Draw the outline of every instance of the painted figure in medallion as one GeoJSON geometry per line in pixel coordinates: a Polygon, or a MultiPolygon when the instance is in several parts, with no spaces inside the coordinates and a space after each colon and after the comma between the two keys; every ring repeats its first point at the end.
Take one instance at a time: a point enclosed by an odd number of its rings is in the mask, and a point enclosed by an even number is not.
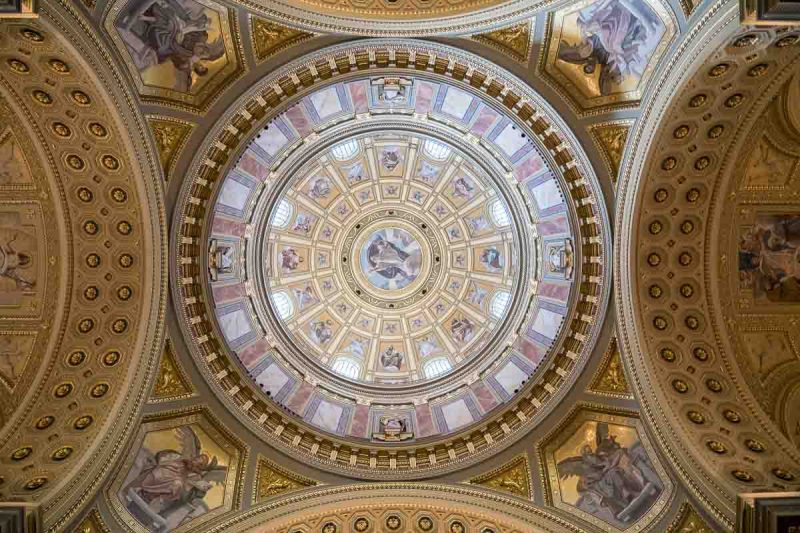
{"type": "Polygon", "coordinates": [[[579,41],[575,44],[569,44],[563,40],[559,42],[558,59],[573,64],[581,65],[585,75],[595,80],[600,94],[604,96],[620,91],[623,84],[632,79],[637,83],[641,79],[658,44],[666,30],[664,24],[652,9],[642,0],[598,0],[580,11],[577,18],[577,25],[579,41]]]}
{"type": "Polygon", "coordinates": [[[173,430],[180,445],[178,449],[165,448],[151,449],[144,445],[140,449],[133,467],[121,492],[121,496],[127,504],[127,509],[136,519],[150,530],[161,533],[175,529],[210,510],[206,497],[215,485],[225,484],[228,467],[221,464],[218,458],[205,452],[198,436],[191,426],[182,426],[173,430]]]}
{"type": "Polygon", "coordinates": [[[471,199],[475,193],[475,184],[467,176],[461,176],[452,181],[453,192],[452,190],[452,196],[456,198],[471,199]]]}
{"type": "Polygon", "coordinates": [[[308,191],[309,196],[315,200],[328,198],[331,192],[331,183],[329,179],[323,176],[324,177],[318,177],[313,180],[312,181],[308,191]]]}
{"type": "Polygon", "coordinates": [[[403,352],[396,350],[394,346],[390,346],[381,353],[380,360],[383,370],[396,371],[400,371],[403,364],[404,356],[403,352]]]}
{"type": "Polygon", "coordinates": [[[310,335],[313,341],[322,346],[329,342],[333,336],[332,321],[330,320],[319,320],[311,323],[310,328],[310,335]]]}
{"type": "Polygon", "coordinates": [[[298,254],[294,248],[289,247],[281,251],[281,267],[285,273],[288,273],[297,270],[304,261],[304,258],[298,254]]]}
{"type": "Polygon", "coordinates": [[[480,255],[480,262],[489,272],[500,272],[503,268],[502,254],[496,247],[490,247],[483,250],[480,255]]]}
{"type": "Polygon", "coordinates": [[[382,166],[387,170],[391,172],[402,162],[402,155],[399,148],[386,148],[381,151],[380,156],[380,161],[382,166]]]}
{"type": "Polygon", "coordinates": [[[116,22],[116,28],[127,47],[133,61],[140,73],[166,65],[171,66],[173,86],[164,87],[188,93],[200,78],[209,75],[209,64],[225,57],[225,45],[221,35],[211,41],[210,34],[219,34],[219,16],[195,0],[137,0],[129,3],[116,22]]]}
{"type": "Polygon", "coordinates": [[[388,228],[375,232],[364,246],[361,255],[361,268],[372,284],[381,289],[387,290],[403,288],[415,280],[419,273],[421,265],[421,251],[418,243],[409,233],[398,228],[388,228]]]}
{"type": "Polygon", "coordinates": [[[462,344],[465,344],[473,338],[475,334],[475,326],[469,318],[463,317],[458,318],[453,318],[450,325],[451,334],[455,340],[462,344]]]}

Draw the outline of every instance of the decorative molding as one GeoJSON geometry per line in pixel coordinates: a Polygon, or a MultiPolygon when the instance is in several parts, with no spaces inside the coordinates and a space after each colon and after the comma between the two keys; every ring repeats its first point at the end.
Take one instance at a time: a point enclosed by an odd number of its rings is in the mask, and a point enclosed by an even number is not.
{"type": "Polygon", "coordinates": [[[253,489],[253,502],[257,503],[274,497],[278,495],[303,489],[309,487],[318,485],[318,481],[290,472],[264,457],[260,455],[257,458],[255,481],[253,489]]]}
{"type": "Polygon", "coordinates": [[[666,533],[713,533],[713,531],[691,505],[685,501],[681,506],[675,518],[668,528],[666,533]]]}
{"type": "Polygon", "coordinates": [[[533,18],[520,23],[516,24],[484,33],[473,35],[472,39],[487,45],[510,57],[520,63],[527,64],[531,48],[532,28],[535,21],[533,18]]]}
{"type": "Polygon", "coordinates": [[[190,397],[195,393],[191,383],[174,354],[170,341],[168,340],[164,348],[159,364],[159,370],[153,388],[149,403],[158,403],[168,401],[173,401],[190,397]]]}
{"type": "Polygon", "coordinates": [[[103,520],[97,509],[91,509],[77,527],[73,531],[73,533],[110,533],[110,530],[103,520]]]}
{"type": "Polygon", "coordinates": [[[615,336],[610,341],[605,354],[589,387],[589,391],[597,394],[622,398],[633,398],[632,394],[628,384],[620,354],[615,336]]]}
{"type": "Polygon", "coordinates": [[[146,119],[151,130],[155,144],[157,149],[165,180],[168,182],[171,175],[172,168],[188,140],[195,125],[189,122],[171,117],[156,115],[147,115],[146,119]]]}
{"type": "Polygon", "coordinates": [[[496,490],[509,493],[516,496],[530,501],[532,495],[530,471],[528,465],[527,454],[521,454],[505,464],[493,470],[470,479],[468,483],[479,485],[496,490]]]}
{"type": "Polygon", "coordinates": [[[616,185],[629,131],[634,122],[633,120],[617,120],[592,125],[588,128],[594,142],[600,151],[609,172],[612,184],[616,185]]]}
{"type": "Polygon", "coordinates": [[[250,20],[251,35],[254,54],[257,61],[261,62],[283,50],[306,41],[316,36],[311,33],[287,27],[270,20],[251,15],[250,20]]]}

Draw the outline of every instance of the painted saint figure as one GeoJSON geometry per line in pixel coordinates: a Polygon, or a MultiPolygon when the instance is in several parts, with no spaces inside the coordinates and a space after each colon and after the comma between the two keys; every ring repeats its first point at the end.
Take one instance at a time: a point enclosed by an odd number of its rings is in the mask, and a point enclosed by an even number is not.
{"type": "Polygon", "coordinates": [[[421,254],[418,244],[411,235],[402,230],[391,229],[378,231],[368,243],[362,251],[362,268],[373,284],[382,289],[403,288],[417,278],[421,264],[421,254]],[[376,274],[380,277],[376,278],[372,274],[376,274]]]}
{"type": "Polygon", "coordinates": [[[209,32],[211,28],[211,22],[206,12],[206,7],[194,0],[149,0],[145,2],[132,2],[117,22],[116,26],[131,55],[132,60],[141,73],[149,68],[169,62],[175,69],[174,91],[189,92],[197,77],[207,75],[210,69],[203,63],[214,61],[225,56],[225,45],[221,36],[209,43],[209,32]]]}
{"type": "Polygon", "coordinates": [[[561,479],[578,476],[577,492],[579,496],[574,505],[583,510],[614,525],[627,525],[632,523],[644,514],[657,499],[662,489],[661,483],[643,447],[638,441],[630,448],[626,448],[619,444],[606,423],[597,422],[594,447],[589,444],[582,445],[580,456],[569,457],[560,461],[557,466],[558,474],[561,479]]]}
{"type": "Polygon", "coordinates": [[[296,270],[300,267],[300,264],[304,262],[304,258],[299,255],[294,248],[287,248],[281,251],[281,268],[287,273],[296,270]]]}
{"type": "Polygon", "coordinates": [[[404,355],[402,352],[396,350],[393,346],[389,346],[381,355],[380,359],[383,370],[396,371],[400,371],[403,363],[404,355]]]}
{"type": "Polygon", "coordinates": [[[665,30],[663,23],[650,7],[639,0],[599,0],[581,10],[576,21],[581,41],[573,45],[560,41],[557,58],[565,62],[582,65],[584,74],[592,77],[599,68],[598,84],[600,95],[604,96],[620,91],[620,87],[628,78],[634,78],[638,83],[647,68],[650,59],[665,30]]]}
{"type": "Polygon", "coordinates": [[[31,265],[32,259],[30,255],[24,252],[19,252],[11,245],[18,239],[16,234],[5,244],[0,244],[0,276],[14,281],[15,285],[18,290],[32,290],[35,286],[36,282],[23,275],[20,271],[26,269],[31,265]]]}
{"type": "Polygon", "coordinates": [[[201,441],[190,426],[182,426],[174,430],[181,445],[179,450],[163,449],[153,452],[144,447],[140,449],[133,470],[135,477],[123,488],[122,495],[131,514],[154,531],[167,532],[210,510],[204,500],[207,492],[216,484],[224,484],[227,476],[227,467],[219,464],[217,457],[211,457],[202,451],[201,441]]]}

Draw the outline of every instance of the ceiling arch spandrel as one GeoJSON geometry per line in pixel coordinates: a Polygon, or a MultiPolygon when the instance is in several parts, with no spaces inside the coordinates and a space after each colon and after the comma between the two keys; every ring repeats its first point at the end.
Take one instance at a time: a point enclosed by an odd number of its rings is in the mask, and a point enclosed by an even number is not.
{"type": "MultiPolygon", "coordinates": [[[[381,476],[384,469],[398,469],[411,476],[464,462],[529,422],[569,378],[572,361],[580,362],[593,341],[593,326],[587,321],[573,344],[572,317],[578,299],[603,303],[602,256],[604,233],[580,155],[538,98],[516,86],[504,88],[496,68],[488,90],[522,113],[524,123],[468,85],[403,70],[423,60],[462,79],[471,70],[473,88],[485,77],[477,58],[415,44],[407,48],[380,44],[354,50],[356,65],[376,73],[353,73],[334,55],[308,59],[322,78],[341,76],[295,96],[291,80],[309,80],[302,71],[277,80],[282,93],[260,88],[246,115],[234,112],[227,115],[252,140],[246,149],[220,125],[223,140],[244,150],[218,174],[217,165],[197,167],[199,183],[213,184],[205,247],[195,261],[181,260],[182,269],[204,268],[179,277],[205,280],[182,291],[190,343],[197,346],[213,381],[236,375],[236,385],[219,382],[235,409],[245,406],[245,420],[270,442],[295,442],[288,452],[312,459],[324,468],[343,469],[358,475],[381,476]],[[206,314],[192,302],[197,290],[207,291],[214,305],[206,314]],[[460,443],[442,447],[435,443],[460,433],[460,443]],[[581,272],[592,272],[582,290],[574,285],[581,272]],[[578,235],[586,231],[589,247],[578,248],[578,235]],[[393,443],[399,453],[382,452],[383,443],[393,443]],[[582,207],[572,205],[574,194],[587,198],[582,207]],[[579,191],[565,194],[573,180],[580,180],[579,191]],[[476,434],[476,423],[489,424],[476,434]]],[[[200,221],[189,202],[186,220],[200,221]]],[[[180,254],[199,254],[194,242],[180,254]]],[[[209,162],[223,154],[212,145],[209,162]]]]}
{"type": "Polygon", "coordinates": [[[84,504],[91,488],[106,474],[132,426],[132,418],[142,401],[147,373],[159,343],[159,319],[166,301],[158,297],[163,279],[161,255],[165,240],[161,228],[163,207],[158,197],[157,172],[154,167],[139,167],[148,153],[139,140],[130,140],[126,127],[136,127],[131,100],[100,60],[60,17],[59,9],[45,10],[37,20],[5,21],[0,28],[0,74],[3,168],[0,184],[2,240],[0,287],[0,317],[3,343],[3,422],[0,437],[0,500],[39,503],[44,525],[57,527],[84,504]]]}
{"type": "Polygon", "coordinates": [[[677,469],[717,516],[726,521],[733,515],[732,502],[737,492],[796,489],[799,453],[788,418],[797,369],[796,306],[793,300],[796,203],[796,134],[791,123],[791,96],[798,63],[800,35],[792,30],[725,29],[731,14],[722,10],[710,27],[721,33],[714,44],[700,32],[694,43],[702,43],[709,51],[692,65],[674,66],[689,72],[679,89],[667,97],[667,87],[679,77],[660,79],[661,91],[645,111],[652,125],[640,126],[633,139],[647,156],[636,157],[623,176],[625,210],[620,216],[622,245],[619,268],[629,256],[632,262],[621,269],[619,305],[622,311],[623,352],[632,363],[635,383],[645,410],[677,469]],[[638,185],[631,178],[632,168],[646,176],[638,185]]]}

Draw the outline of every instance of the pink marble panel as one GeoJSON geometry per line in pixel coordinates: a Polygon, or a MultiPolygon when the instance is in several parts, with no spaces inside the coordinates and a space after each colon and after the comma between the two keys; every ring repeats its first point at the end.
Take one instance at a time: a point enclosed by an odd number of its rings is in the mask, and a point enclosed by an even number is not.
{"type": "Polygon", "coordinates": [[[552,217],[540,221],[537,227],[541,235],[546,235],[563,234],[569,232],[569,225],[567,219],[564,215],[560,215],[552,217]]]}
{"type": "Polygon", "coordinates": [[[240,222],[223,217],[219,215],[215,215],[212,225],[212,229],[211,231],[212,235],[227,235],[239,237],[243,237],[245,232],[246,225],[242,222],[240,222]]]}
{"type": "Polygon", "coordinates": [[[214,301],[218,303],[226,302],[243,297],[246,295],[244,283],[238,283],[233,285],[221,286],[213,286],[212,290],[214,301]]]}
{"type": "Polygon", "coordinates": [[[264,355],[268,353],[270,348],[269,342],[263,337],[238,352],[238,357],[244,366],[249,369],[255,367],[264,355]]]}
{"type": "Polygon", "coordinates": [[[569,286],[546,282],[542,282],[539,286],[539,292],[542,296],[563,302],[567,301],[569,294],[569,286]]]}
{"type": "Polygon", "coordinates": [[[349,435],[361,438],[368,438],[369,406],[360,404],[356,405],[349,431],[349,435]]]}
{"type": "Polygon", "coordinates": [[[498,405],[498,402],[488,387],[481,381],[474,383],[471,387],[480,407],[485,414],[498,405]]]}
{"type": "Polygon", "coordinates": [[[545,164],[539,153],[533,152],[531,156],[518,163],[517,164],[514,169],[514,175],[518,182],[521,182],[536,174],[545,168],[545,164]]]}
{"type": "Polygon", "coordinates": [[[308,402],[314,391],[315,387],[307,382],[304,381],[301,386],[290,394],[285,402],[285,406],[299,415],[302,415],[306,405],[308,402]]]}
{"type": "Polygon", "coordinates": [[[367,88],[366,82],[362,81],[348,84],[348,88],[354,108],[356,113],[363,113],[368,112],[368,101],[366,92],[367,88]]]}
{"type": "Polygon", "coordinates": [[[437,432],[434,426],[433,417],[429,404],[415,406],[418,437],[423,438],[434,434],[437,432]]]}
{"type": "Polygon", "coordinates": [[[240,160],[237,168],[246,173],[252,176],[263,183],[268,176],[269,170],[268,166],[263,163],[259,158],[249,153],[245,153],[240,160]]]}
{"type": "Polygon", "coordinates": [[[286,111],[285,115],[291,124],[299,134],[301,137],[305,137],[313,132],[313,125],[305,113],[303,108],[299,105],[293,107],[286,111]]]}
{"type": "Polygon", "coordinates": [[[483,136],[494,123],[499,115],[492,109],[486,106],[482,106],[481,110],[473,124],[470,130],[473,133],[479,136],[483,136]]]}
{"type": "Polygon", "coordinates": [[[546,348],[536,343],[528,341],[524,339],[520,339],[515,344],[515,348],[536,365],[540,363],[546,354],[546,348]]]}
{"type": "Polygon", "coordinates": [[[416,94],[415,110],[420,113],[428,113],[432,108],[432,102],[434,94],[434,86],[428,83],[419,83],[416,94]]]}

